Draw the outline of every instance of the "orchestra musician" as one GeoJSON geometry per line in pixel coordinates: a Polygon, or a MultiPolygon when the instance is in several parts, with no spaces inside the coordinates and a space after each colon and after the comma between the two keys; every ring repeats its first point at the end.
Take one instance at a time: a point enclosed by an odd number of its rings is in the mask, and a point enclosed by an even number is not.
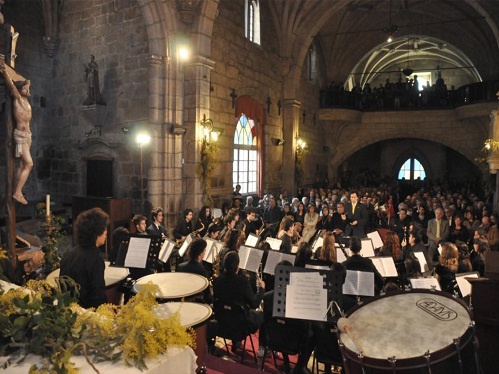
{"type": "Polygon", "coordinates": [[[200,211],[199,214],[198,219],[195,226],[195,229],[200,237],[204,237],[207,232],[210,225],[213,221],[213,220],[211,212],[211,208],[207,206],[203,206],[200,211]]]}
{"type": "Polygon", "coordinates": [[[227,215],[224,219],[224,221],[225,227],[220,231],[218,240],[222,241],[226,243],[228,241],[231,231],[235,228],[237,221],[234,216],[230,215],[227,215]]]}
{"type": "Polygon", "coordinates": [[[303,240],[301,234],[303,226],[301,222],[294,222],[294,226],[292,242],[294,244],[300,244],[303,240]]]}
{"type": "Polygon", "coordinates": [[[283,234],[280,239],[281,239],[281,244],[279,250],[279,251],[284,253],[291,254],[292,246],[292,240],[294,228],[294,222],[292,218],[290,217],[287,217],[283,218],[284,225],[283,226],[283,234]]]}
{"type": "Polygon", "coordinates": [[[162,224],[164,220],[164,213],[162,208],[158,206],[158,208],[152,210],[151,214],[153,221],[147,228],[146,231],[148,235],[159,236],[163,239],[168,238],[168,234],[166,229],[165,228],[162,224]]]}
{"type": "Polygon", "coordinates": [[[246,218],[240,222],[238,228],[242,231],[245,236],[246,239],[250,233],[253,234],[257,235],[257,229],[258,229],[255,224],[257,222],[256,209],[252,207],[248,207],[246,210],[246,218]]]}
{"type": "Polygon", "coordinates": [[[174,238],[177,242],[178,245],[183,243],[188,235],[190,235],[193,231],[193,222],[192,224],[193,213],[192,209],[188,208],[183,211],[183,219],[179,220],[179,221],[173,231],[174,238]]]}
{"type": "Polygon", "coordinates": [[[134,225],[136,229],[136,234],[139,235],[147,235],[146,228],[146,217],[142,215],[138,214],[134,216],[132,220],[134,225]]]}
{"type": "MultiPolygon", "coordinates": [[[[196,274],[200,275],[208,279],[209,275],[207,270],[203,267],[202,260],[205,254],[207,243],[204,239],[200,238],[195,238],[189,245],[187,252],[189,260],[178,265],[177,272],[182,272],[196,274]]],[[[204,291],[201,299],[199,300],[204,303],[211,304],[213,300],[209,286],[204,291]]]]}

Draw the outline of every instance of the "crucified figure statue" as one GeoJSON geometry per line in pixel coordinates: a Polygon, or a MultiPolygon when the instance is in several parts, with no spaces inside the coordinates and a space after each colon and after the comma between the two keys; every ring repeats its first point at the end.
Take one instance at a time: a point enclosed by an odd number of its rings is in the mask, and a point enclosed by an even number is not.
{"type": "Polygon", "coordinates": [[[16,126],[14,130],[15,154],[17,158],[20,158],[20,164],[17,170],[17,183],[14,190],[13,198],[20,203],[24,205],[28,204],[22,192],[23,188],[33,167],[33,161],[31,156],[30,149],[32,142],[32,134],[30,130],[30,121],[32,117],[32,109],[28,99],[30,96],[30,80],[14,82],[11,78],[6,67],[5,63],[0,61],[0,70],[4,76],[6,84],[13,98],[13,115],[16,126]]]}

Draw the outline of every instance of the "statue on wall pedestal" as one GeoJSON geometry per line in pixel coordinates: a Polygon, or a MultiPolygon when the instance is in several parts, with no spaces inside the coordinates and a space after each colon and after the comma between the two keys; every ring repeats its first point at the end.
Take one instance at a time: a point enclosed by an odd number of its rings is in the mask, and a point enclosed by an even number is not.
{"type": "Polygon", "coordinates": [[[91,54],[89,63],[85,65],[85,69],[87,86],[87,97],[83,104],[87,106],[96,104],[101,105],[105,105],[101,98],[100,93],[99,78],[98,69],[98,65],[95,61],[95,56],[91,54]]]}
{"type": "Polygon", "coordinates": [[[6,86],[10,92],[13,98],[13,115],[16,126],[13,134],[15,145],[15,156],[20,159],[20,163],[16,173],[17,177],[17,183],[13,194],[13,198],[20,203],[24,205],[28,204],[22,192],[23,188],[33,167],[33,162],[30,151],[32,140],[32,134],[30,130],[30,121],[32,117],[32,109],[28,99],[30,96],[30,80],[13,82],[11,78],[4,62],[0,61],[0,70],[4,75],[6,86]]]}

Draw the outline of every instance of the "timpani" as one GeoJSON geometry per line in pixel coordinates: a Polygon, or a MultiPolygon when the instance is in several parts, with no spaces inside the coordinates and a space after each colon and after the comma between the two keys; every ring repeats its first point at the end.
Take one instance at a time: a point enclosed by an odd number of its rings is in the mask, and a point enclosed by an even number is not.
{"type": "Polygon", "coordinates": [[[210,306],[204,304],[188,302],[170,302],[156,305],[153,310],[154,314],[159,318],[167,318],[179,311],[180,323],[185,327],[190,327],[194,329],[196,334],[196,346],[195,353],[197,356],[197,363],[198,367],[202,367],[204,363],[207,342],[206,337],[206,333],[207,327],[206,323],[212,314],[212,310],[210,306]]]}
{"type": "Polygon", "coordinates": [[[139,278],[133,287],[135,292],[138,293],[142,287],[150,282],[158,286],[160,290],[155,294],[159,302],[163,302],[177,300],[196,295],[203,291],[208,287],[209,283],[207,278],[197,274],[173,272],[166,272],[152,274],[139,278]]]}
{"type": "Polygon", "coordinates": [[[397,372],[408,373],[430,372],[435,373],[475,373],[479,370],[475,343],[474,326],[469,309],[462,300],[456,299],[447,293],[427,290],[397,292],[373,298],[354,308],[349,314],[347,320],[348,332],[338,333],[340,349],[343,355],[346,373],[393,373],[397,372]]]}
{"type": "MultiPolygon", "coordinates": [[[[107,299],[107,302],[116,305],[121,305],[122,298],[122,294],[121,287],[123,283],[128,276],[129,272],[128,268],[110,266],[110,262],[105,261],[105,266],[104,277],[106,289],[105,291],[107,299]]],[[[56,269],[48,275],[46,280],[51,284],[55,286],[55,279],[60,276],[60,269],[56,269]]]]}

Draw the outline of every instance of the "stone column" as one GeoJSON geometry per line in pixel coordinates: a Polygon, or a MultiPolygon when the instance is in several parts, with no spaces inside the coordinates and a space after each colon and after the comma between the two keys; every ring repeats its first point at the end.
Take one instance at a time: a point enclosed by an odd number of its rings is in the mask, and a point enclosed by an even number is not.
{"type": "Polygon", "coordinates": [[[291,196],[296,196],[297,188],[295,185],[295,160],[296,138],[299,131],[301,101],[293,99],[285,99],[283,102],[283,135],[284,139],[283,152],[283,166],[282,170],[283,178],[283,189],[286,189],[291,196]]]}
{"type": "MultiPolygon", "coordinates": [[[[144,149],[144,155],[148,155],[150,160],[150,166],[146,174],[148,177],[148,192],[147,201],[154,207],[161,207],[165,208],[164,192],[163,188],[165,181],[166,172],[165,171],[166,133],[162,114],[164,110],[165,81],[163,72],[165,59],[163,56],[154,55],[150,55],[146,58],[149,65],[149,98],[148,102],[149,110],[149,127],[151,134],[151,142],[148,149],[144,149]]],[[[142,214],[148,214],[148,211],[143,211],[142,214]]]]}
{"type": "Polygon", "coordinates": [[[188,64],[186,64],[185,77],[184,108],[184,119],[187,130],[185,138],[184,169],[183,173],[185,185],[183,204],[183,208],[189,207],[195,209],[201,208],[203,195],[203,186],[201,186],[197,172],[197,165],[200,159],[201,142],[203,135],[199,123],[204,114],[208,118],[212,118],[210,111],[210,74],[215,65],[214,61],[202,56],[193,56],[188,64]]]}
{"type": "Polygon", "coordinates": [[[490,139],[495,144],[491,144],[491,149],[487,161],[489,164],[489,170],[491,174],[496,174],[496,188],[494,196],[493,207],[493,212],[498,214],[499,208],[498,204],[499,188],[499,149],[494,145],[499,143],[499,110],[491,111],[490,118],[490,139]]]}

